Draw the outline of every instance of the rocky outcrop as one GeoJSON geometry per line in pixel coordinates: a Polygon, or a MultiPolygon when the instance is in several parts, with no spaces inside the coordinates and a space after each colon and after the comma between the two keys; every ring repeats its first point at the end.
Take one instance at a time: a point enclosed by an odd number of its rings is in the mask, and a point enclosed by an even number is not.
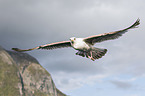
{"type": "Polygon", "coordinates": [[[0,96],[67,96],[61,92],[56,88],[54,83],[50,75],[38,62],[35,58],[26,53],[15,52],[11,51],[7,51],[0,47],[0,96]]]}

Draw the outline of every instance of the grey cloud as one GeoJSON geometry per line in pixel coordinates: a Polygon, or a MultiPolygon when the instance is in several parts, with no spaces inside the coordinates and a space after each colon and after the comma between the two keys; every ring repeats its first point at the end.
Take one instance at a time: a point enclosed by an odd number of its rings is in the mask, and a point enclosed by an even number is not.
{"type": "Polygon", "coordinates": [[[123,90],[128,89],[129,89],[133,87],[133,85],[128,82],[121,81],[113,80],[111,81],[110,82],[118,88],[125,89],[123,90]]]}
{"type": "MultiPolygon", "coordinates": [[[[27,52],[37,58],[44,67],[55,77],[60,72],[64,72],[69,75],[74,74],[81,74],[75,78],[78,78],[85,73],[86,78],[91,75],[102,74],[110,74],[108,75],[117,74],[123,74],[121,73],[133,74],[136,76],[140,76],[144,75],[145,71],[143,69],[145,68],[144,63],[144,52],[145,46],[143,42],[145,40],[144,35],[144,20],[145,15],[143,10],[144,6],[143,7],[144,1],[140,0],[139,1],[129,2],[130,0],[94,0],[89,1],[87,0],[42,0],[44,1],[36,0],[27,0],[23,1],[13,0],[0,0],[0,13],[1,11],[0,20],[0,45],[7,49],[14,47],[24,48],[32,48],[44,44],[49,43],[66,40],[71,37],[84,37],[103,33],[117,30],[128,26],[132,23],[139,17],[141,20],[141,24],[138,29],[132,30],[127,33],[117,40],[104,42],[99,44],[94,45],[97,47],[103,47],[108,49],[107,54],[102,58],[93,62],[88,59],[76,56],[75,57],[75,52],[72,48],[66,49],[61,49],[49,51],[43,51],[39,50],[27,52]],[[134,70],[138,70],[135,73],[134,70]]],[[[74,77],[70,77],[66,79],[70,79],[74,77]]]]}

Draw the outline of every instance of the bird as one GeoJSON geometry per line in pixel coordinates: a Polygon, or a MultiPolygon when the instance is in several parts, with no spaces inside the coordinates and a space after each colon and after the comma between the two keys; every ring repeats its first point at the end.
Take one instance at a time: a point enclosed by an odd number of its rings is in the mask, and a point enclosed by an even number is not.
{"type": "Polygon", "coordinates": [[[97,35],[90,36],[85,38],[80,38],[72,37],[67,41],[63,41],[59,42],[51,43],[44,45],[39,46],[34,48],[26,49],[12,48],[12,50],[20,52],[29,51],[37,49],[45,49],[50,50],[54,49],[67,47],[71,47],[78,51],[76,54],[77,55],[88,58],[94,61],[97,59],[102,58],[102,56],[103,56],[107,53],[107,49],[93,47],[93,46],[95,43],[99,43],[107,40],[112,40],[116,39],[120,37],[130,29],[138,28],[138,26],[140,23],[140,19],[138,18],[132,25],[124,29],[117,31],[106,33],[101,34],[97,35]]]}

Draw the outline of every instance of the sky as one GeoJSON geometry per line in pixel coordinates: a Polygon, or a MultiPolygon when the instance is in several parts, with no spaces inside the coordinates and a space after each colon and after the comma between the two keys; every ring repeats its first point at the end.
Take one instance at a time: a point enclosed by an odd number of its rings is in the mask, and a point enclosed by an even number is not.
{"type": "Polygon", "coordinates": [[[107,54],[102,58],[95,61],[75,55],[77,51],[72,48],[67,48],[52,50],[36,50],[28,52],[27,53],[35,57],[40,63],[51,75],[55,83],[56,87],[64,93],[70,96],[145,96],[145,55],[145,44],[143,43],[145,40],[144,35],[145,37],[145,22],[145,11],[144,13],[145,5],[145,0],[0,0],[0,45],[7,50],[11,50],[11,48],[16,47],[23,49],[32,48],[41,45],[61,41],[69,40],[70,37],[85,37],[119,30],[127,27],[134,23],[139,17],[141,23],[138,28],[131,30],[118,39],[95,44],[95,47],[100,48],[104,48],[108,49],[107,54]]]}

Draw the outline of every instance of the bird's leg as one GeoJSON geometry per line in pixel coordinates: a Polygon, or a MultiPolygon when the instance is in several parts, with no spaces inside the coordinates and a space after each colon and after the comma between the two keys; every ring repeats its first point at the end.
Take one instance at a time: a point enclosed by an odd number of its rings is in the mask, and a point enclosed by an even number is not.
{"type": "Polygon", "coordinates": [[[89,56],[88,57],[88,58],[94,61],[96,60],[92,57],[90,56],[89,56]]]}
{"type": "Polygon", "coordinates": [[[94,61],[96,60],[92,57],[92,52],[91,50],[90,53],[91,56],[89,56],[89,53],[87,54],[88,58],[94,61]]]}
{"type": "Polygon", "coordinates": [[[93,60],[95,60],[92,55],[92,51],[90,52],[91,54],[91,60],[95,61],[93,60]]]}

